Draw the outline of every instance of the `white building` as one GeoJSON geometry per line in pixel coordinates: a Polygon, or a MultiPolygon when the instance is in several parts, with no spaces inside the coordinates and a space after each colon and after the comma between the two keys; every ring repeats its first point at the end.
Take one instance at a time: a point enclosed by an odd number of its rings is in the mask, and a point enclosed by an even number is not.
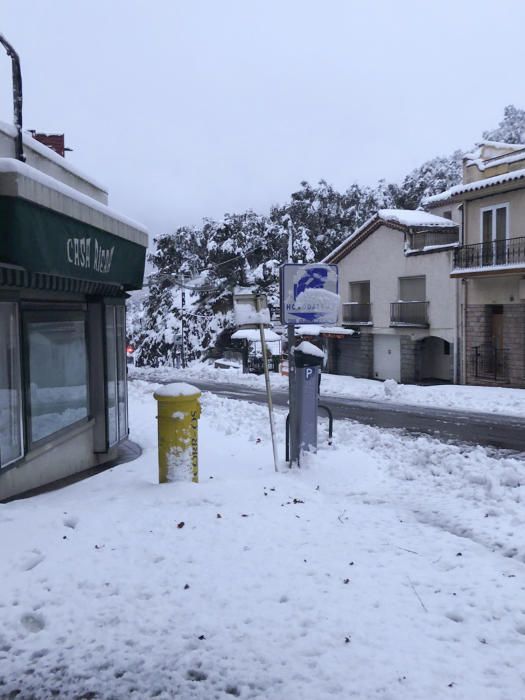
{"type": "Polygon", "coordinates": [[[381,210],[327,256],[323,262],[338,264],[343,326],[359,331],[358,335],[329,341],[329,371],[359,377],[386,379],[390,378],[407,383],[428,380],[456,381],[458,376],[457,329],[457,281],[450,278],[454,250],[459,244],[459,226],[447,216],[436,216],[421,211],[381,210]]]}

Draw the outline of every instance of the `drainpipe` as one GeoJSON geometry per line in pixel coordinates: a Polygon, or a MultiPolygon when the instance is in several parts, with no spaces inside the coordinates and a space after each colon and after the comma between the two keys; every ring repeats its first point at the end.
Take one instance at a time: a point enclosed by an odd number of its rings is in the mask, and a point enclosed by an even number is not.
{"type": "MultiPolygon", "coordinates": [[[[458,313],[458,318],[460,322],[460,335],[459,340],[461,344],[458,357],[459,361],[459,383],[466,384],[467,378],[467,370],[466,363],[467,359],[466,344],[466,310],[468,294],[467,286],[468,282],[466,279],[462,278],[460,282],[458,281],[459,286],[458,295],[458,302],[459,306],[458,313]]],[[[465,245],[467,240],[466,231],[466,201],[460,205],[461,213],[461,245],[465,245]]]]}
{"type": "Polygon", "coordinates": [[[15,157],[23,163],[26,159],[23,152],[22,131],[22,78],[21,74],[20,61],[17,53],[4,36],[0,34],[0,42],[4,47],[8,56],[11,58],[12,66],[12,85],[14,113],[14,121],[17,132],[15,140],[15,157]]]}

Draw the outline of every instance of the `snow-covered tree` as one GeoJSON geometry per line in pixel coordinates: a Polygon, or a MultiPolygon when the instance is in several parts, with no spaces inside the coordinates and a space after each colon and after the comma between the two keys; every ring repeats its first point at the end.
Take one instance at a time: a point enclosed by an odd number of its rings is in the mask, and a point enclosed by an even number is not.
{"type": "Polygon", "coordinates": [[[513,105],[507,105],[504,110],[504,116],[496,129],[483,132],[483,138],[486,140],[516,144],[525,143],[525,110],[517,108],[513,105]]]}
{"type": "Polygon", "coordinates": [[[458,150],[449,156],[433,158],[411,172],[404,179],[396,194],[395,203],[397,208],[408,209],[417,209],[420,205],[423,198],[437,194],[461,182],[462,172],[462,161],[463,153],[458,150]]]}
{"type": "MultiPolygon", "coordinates": [[[[273,206],[267,217],[250,211],[239,214],[225,214],[221,220],[204,219],[201,226],[182,227],[157,239],[155,253],[149,258],[156,271],[150,280],[149,294],[140,311],[140,323],[133,322],[133,340],[139,363],[154,364],[169,361],[173,352],[173,338],[182,331],[182,289],[185,289],[184,327],[188,359],[213,356],[228,345],[234,322],[232,311],[232,291],[235,286],[246,285],[267,294],[270,305],[278,305],[279,266],[291,257],[294,262],[308,262],[322,259],[347,236],[382,208],[418,209],[424,197],[440,193],[461,181],[463,153],[459,150],[449,155],[430,159],[410,173],[398,184],[380,180],[375,187],[364,187],[354,182],[343,192],[339,192],[323,179],[316,186],[304,181],[284,204],[273,206]]],[[[504,116],[498,128],[483,134],[485,139],[518,143],[525,142],[525,111],[510,105],[504,109],[504,116]]]]}

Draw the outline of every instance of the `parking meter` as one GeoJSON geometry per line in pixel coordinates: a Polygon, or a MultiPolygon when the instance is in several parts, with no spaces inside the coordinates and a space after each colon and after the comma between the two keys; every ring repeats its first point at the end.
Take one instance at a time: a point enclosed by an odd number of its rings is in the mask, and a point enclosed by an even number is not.
{"type": "Polygon", "coordinates": [[[295,402],[297,417],[297,444],[300,452],[316,452],[317,448],[318,397],[320,368],[324,359],[316,355],[308,354],[296,348],[294,354],[296,373],[295,392],[296,390],[295,402]]]}

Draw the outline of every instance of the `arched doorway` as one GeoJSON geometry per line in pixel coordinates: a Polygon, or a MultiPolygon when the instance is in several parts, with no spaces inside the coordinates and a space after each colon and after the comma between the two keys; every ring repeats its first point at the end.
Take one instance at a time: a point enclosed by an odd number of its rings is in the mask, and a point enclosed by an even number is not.
{"type": "Polygon", "coordinates": [[[454,363],[453,344],[440,337],[434,336],[429,336],[419,341],[419,376],[421,381],[430,381],[435,380],[443,382],[453,382],[454,374],[454,363]]]}

